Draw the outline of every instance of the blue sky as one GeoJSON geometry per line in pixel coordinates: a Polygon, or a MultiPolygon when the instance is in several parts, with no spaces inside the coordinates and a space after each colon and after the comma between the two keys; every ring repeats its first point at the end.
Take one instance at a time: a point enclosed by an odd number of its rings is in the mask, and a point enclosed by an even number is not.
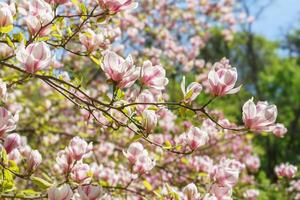
{"type": "MultiPolygon", "coordinates": [[[[300,0],[275,0],[273,4],[271,4],[271,6],[267,8],[257,21],[255,22],[253,27],[255,32],[264,35],[270,39],[274,40],[282,38],[283,34],[293,27],[297,25],[299,26],[300,24],[300,0]]],[[[266,0],[258,0],[262,2],[266,0]]]]}

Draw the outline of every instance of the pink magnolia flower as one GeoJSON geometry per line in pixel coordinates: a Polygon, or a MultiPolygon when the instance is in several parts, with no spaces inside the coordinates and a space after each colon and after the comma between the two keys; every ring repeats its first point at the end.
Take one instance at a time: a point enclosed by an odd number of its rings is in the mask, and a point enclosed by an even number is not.
{"type": "Polygon", "coordinates": [[[241,86],[234,88],[235,84],[237,80],[237,76],[238,76],[236,68],[234,68],[223,66],[217,69],[215,65],[208,74],[208,80],[210,93],[214,95],[215,96],[223,96],[227,94],[232,94],[236,93],[240,90],[241,86]]]}
{"type": "Polygon", "coordinates": [[[85,155],[91,151],[93,147],[92,143],[86,144],[88,143],[79,137],[77,136],[71,139],[68,149],[68,152],[73,159],[77,160],[81,160],[83,157],[85,155]]]}
{"type": "Polygon", "coordinates": [[[151,61],[148,60],[144,62],[142,67],[141,70],[141,77],[140,79],[143,85],[154,88],[158,90],[163,90],[168,83],[168,79],[166,77],[166,73],[165,69],[161,66],[159,65],[153,66],[151,62],[151,61]]]}
{"type": "Polygon", "coordinates": [[[0,5],[0,28],[9,27],[7,26],[12,26],[13,24],[13,17],[14,13],[12,11],[9,5],[3,2],[1,2],[0,5]]]}
{"type": "Polygon", "coordinates": [[[99,199],[99,197],[102,191],[100,187],[99,186],[89,185],[85,185],[83,186],[79,186],[78,191],[78,192],[80,196],[81,200],[95,200],[99,199]]]}
{"type": "Polygon", "coordinates": [[[48,199],[51,200],[69,200],[71,199],[73,195],[73,191],[72,190],[68,184],[65,184],[59,187],[53,186],[52,187],[48,189],[48,199]]]}
{"type": "Polygon", "coordinates": [[[244,162],[247,167],[250,171],[254,172],[258,170],[260,166],[260,161],[259,157],[250,155],[248,156],[246,156],[244,160],[244,162]]]}
{"type": "Polygon", "coordinates": [[[275,128],[273,130],[273,134],[278,137],[281,138],[283,138],[286,133],[287,133],[287,129],[283,124],[279,123],[278,122],[275,126],[275,128]]]}
{"type": "Polygon", "coordinates": [[[205,155],[203,156],[198,156],[192,157],[189,163],[189,165],[190,165],[192,169],[196,170],[198,172],[203,172],[210,173],[213,167],[213,160],[207,156],[205,155]]]}
{"type": "Polygon", "coordinates": [[[125,156],[129,161],[132,164],[134,164],[136,161],[139,155],[144,153],[146,151],[141,143],[137,142],[135,142],[131,144],[130,145],[127,150],[128,151],[123,151],[123,152],[125,156]]]}
{"type": "Polygon", "coordinates": [[[261,131],[270,131],[272,130],[277,117],[277,107],[274,105],[270,105],[266,102],[259,102],[258,101],[256,105],[254,105],[253,98],[249,100],[243,105],[243,119],[245,126],[249,128],[252,131],[258,132],[261,131]]]}
{"type": "Polygon", "coordinates": [[[4,133],[12,131],[16,128],[17,116],[14,116],[5,109],[6,108],[0,107],[0,138],[4,133]]]}
{"type": "Polygon", "coordinates": [[[4,147],[7,153],[8,154],[21,145],[21,138],[18,134],[14,133],[9,135],[5,138],[4,143],[4,147]]]}
{"type": "Polygon", "coordinates": [[[258,199],[259,193],[259,191],[255,189],[249,189],[245,191],[243,195],[246,200],[254,200],[258,199]]]}
{"type": "Polygon", "coordinates": [[[52,3],[59,4],[64,4],[68,2],[70,0],[44,0],[48,3],[52,3]]]}
{"type": "Polygon", "coordinates": [[[103,10],[104,9],[111,11],[109,12],[116,13],[125,10],[135,9],[138,5],[138,3],[133,1],[134,0],[98,0],[99,4],[103,10]]]}
{"type": "Polygon", "coordinates": [[[32,171],[36,170],[39,165],[40,165],[42,161],[42,157],[38,150],[31,150],[28,156],[27,161],[28,171],[32,171]]]}
{"type": "Polygon", "coordinates": [[[207,132],[204,131],[196,127],[191,127],[187,133],[186,132],[186,137],[187,143],[192,150],[194,150],[200,147],[201,146],[205,145],[208,141],[209,138],[207,132]]]}
{"type": "Polygon", "coordinates": [[[56,162],[60,171],[63,173],[65,173],[69,172],[74,161],[74,160],[71,153],[70,153],[68,148],[64,149],[66,150],[59,151],[56,158],[56,162]]]}
{"type": "Polygon", "coordinates": [[[49,4],[43,0],[32,0],[28,6],[29,6],[29,9],[28,16],[34,16],[38,18],[40,22],[40,24],[45,25],[49,23],[54,17],[54,13],[52,9],[50,4],[49,4]]]}
{"type": "Polygon", "coordinates": [[[46,36],[51,32],[51,28],[50,25],[45,27],[41,22],[39,18],[36,16],[35,16],[30,15],[25,18],[25,22],[31,35],[33,36],[37,34],[40,36],[46,36]]]}
{"type": "Polygon", "coordinates": [[[288,163],[284,163],[280,164],[281,165],[275,167],[275,172],[278,177],[285,177],[289,179],[290,179],[296,176],[297,171],[297,167],[288,163]]]}
{"type": "Polygon", "coordinates": [[[113,81],[117,83],[117,87],[122,88],[120,89],[124,88],[131,87],[138,78],[140,73],[140,68],[135,67],[131,56],[127,56],[126,60],[114,53],[115,52],[107,51],[104,56],[104,60],[102,66],[101,66],[107,77],[111,79],[113,81]]]}
{"type": "Polygon", "coordinates": [[[16,56],[17,60],[23,64],[25,69],[28,73],[34,73],[39,70],[44,69],[49,66],[52,57],[51,56],[51,52],[49,48],[46,43],[42,42],[36,42],[38,43],[33,43],[29,45],[25,48],[24,44],[20,44],[22,45],[17,49],[16,56]]]}
{"type": "Polygon", "coordinates": [[[136,161],[133,167],[133,171],[137,173],[142,174],[149,172],[155,165],[156,164],[155,160],[151,159],[148,154],[147,152],[143,152],[145,153],[141,154],[138,156],[136,161]]]}
{"type": "MultiPolygon", "coordinates": [[[[137,96],[136,102],[143,103],[151,103],[155,102],[153,94],[148,90],[143,90],[138,97],[137,96]]],[[[141,105],[137,105],[137,107],[136,107],[138,112],[141,113],[147,108],[151,105],[143,104],[139,104],[141,105]]]]}
{"type": "Polygon", "coordinates": [[[13,50],[14,51],[10,46],[5,43],[0,43],[0,58],[6,58],[13,54],[13,50]]]}
{"type": "Polygon", "coordinates": [[[185,200],[200,200],[200,193],[199,193],[197,188],[195,184],[193,183],[191,183],[189,184],[183,188],[183,193],[185,197],[185,200]]]}
{"type": "Polygon", "coordinates": [[[202,88],[201,84],[200,84],[196,82],[191,82],[193,83],[189,84],[187,88],[185,88],[185,77],[183,77],[183,79],[181,83],[181,90],[184,96],[184,101],[188,103],[193,102],[191,101],[195,100],[202,90],[202,88]]]}
{"type": "Polygon", "coordinates": [[[146,132],[149,133],[156,127],[158,119],[157,120],[157,116],[155,112],[156,111],[150,110],[145,110],[142,114],[142,121],[143,127],[144,127],[146,132]]]}
{"type": "Polygon", "coordinates": [[[81,183],[89,181],[91,178],[92,172],[89,166],[89,165],[81,163],[77,163],[73,168],[71,172],[71,176],[72,180],[73,180],[78,183],[81,183]]]}
{"type": "Polygon", "coordinates": [[[102,43],[103,43],[105,39],[103,35],[101,34],[96,34],[93,30],[89,29],[87,29],[84,33],[80,33],[79,35],[79,39],[80,41],[85,47],[88,52],[91,52],[97,50],[102,43]]]}
{"type": "Polygon", "coordinates": [[[213,184],[211,188],[210,193],[217,197],[218,200],[232,200],[231,195],[232,197],[232,188],[228,186],[224,186],[216,184],[213,184]]]}

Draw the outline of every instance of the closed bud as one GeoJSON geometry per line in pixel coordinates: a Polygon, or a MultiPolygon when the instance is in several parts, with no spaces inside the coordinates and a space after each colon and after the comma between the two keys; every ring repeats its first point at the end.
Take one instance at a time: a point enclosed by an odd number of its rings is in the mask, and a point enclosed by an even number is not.
{"type": "Polygon", "coordinates": [[[99,186],[89,185],[85,185],[83,186],[79,186],[78,191],[78,192],[80,196],[81,200],[95,200],[99,199],[99,197],[102,191],[100,187],[99,186]]]}
{"type": "Polygon", "coordinates": [[[8,154],[14,150],[15,149],[19,147],[21,143],[21,138],[18,134],[14,133],[9,135],[5,138],[4,145],[4,147],[7,153],[8,154]]]}

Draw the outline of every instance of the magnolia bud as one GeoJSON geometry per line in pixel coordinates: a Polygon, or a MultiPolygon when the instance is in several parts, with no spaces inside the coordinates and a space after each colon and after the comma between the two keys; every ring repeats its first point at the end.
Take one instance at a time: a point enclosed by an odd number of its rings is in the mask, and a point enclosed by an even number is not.
{"type": "Polygon", "coordinates": [[[7,153],[8,154],[16,148],[18,148],[20,146],[21,142],[21,138],[18,134],[15,133],[8,135],[5,139],[4,143],[4,147],[7,153]]]}
{"type": "Polygon", "coordinates": [[[30,154],[28,156],[27,161],[28,169],[29,171],[33,171],[37,169],[36,168],[40,165],[42,161],[42,157],[38,150],[31,150],[30,154]]]}

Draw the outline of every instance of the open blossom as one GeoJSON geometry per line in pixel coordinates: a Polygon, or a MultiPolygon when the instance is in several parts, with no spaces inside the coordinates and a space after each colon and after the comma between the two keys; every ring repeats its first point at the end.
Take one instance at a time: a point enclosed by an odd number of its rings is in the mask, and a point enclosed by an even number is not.
{"type": "Polygon", "coordinates": [[[185,199],[186,200],[200,200],[200,193],[199,193],[197,188],[195,184],[193,183],[191,183],[189,184],[183,188],[183,192],[185,199]]]}
{"type": "Polygon", "coordinates": [[[191,127],[187,133],[186,132],[186,137],[187,143],[192,150],[194,150],[201,146],[205,145],[208,141],[209,138],[207,132],[196,127],[191,127]]]}
{"type": "Polygon", "coordinates": [[[28,16],[25,19],[26,24],[31,35],[35,35],[38,34],[40,36],[45,36],[49,34],[51,30],[51,28],[50,26],[46,26],[46,27],[41,24],[40,19],[36,16],[30,16],[32,15],[28,16]]]}
{"type": "Polygon", "coordinates": [[[28,156],[27,160],[27,164],[28,168],[26,168],[30,171],[33,171],[40,165],[42,161],[42,157],[38,150],[31,150],[28,156]]]}
{"type": "Polygon", "coordinates": [[[212,171],[213,165],[213,160],[207,156],[205,155],[203,156],[198,156],[192,157],[190,161],[189,160],[189,165],[190,165],[192,169],[196,170],[198,172],[203,172],[210,173],[211,169],[212,171]]]}
{"type": "Polygon", "coordinates": [[[211,175],[214,181],[215,180],[218,184],[218,185],[230,187],[233,187],[237,183],[239,176],[240,172],[244,167],[244,165],[239,162],[239,161],[231,159],[221,159],[220,163],[213,168],[211,175]]]}
{"type": "Polygon", "coordinates": [[[234,88],[235,84],[237,80],[237,76],[238,76],[236,68],[232,68],[228,63],[222,63],[226,60],[222,60],[217,66],[215,64],[213,67],[210,71],[208,75],[209,89],[211,94],[215,96],[223,96],[227,94],[233,94],[239,91],[241,87],[241,86],[234,88]]]}
{"type": "Polygon", "coordinates": [[[43,0],[32,0],[29,5],[29,9],[28,16],[34,16],[38,18],[40,22],[40,24],[45,25],[49,23],[54,17],[54,13],[52,9],[50,4],[49,4],[43,0]]]}
{"type": "Polygon", "coordinates": [[[153,66],[151,62],[151,61],[148,60],[144,62],[142,67],[141,70],[141,77],[140,79],[143,85],[145,85],[149,87],[151,87],[158,90],[163,90],[168,83],[168,79],[166,77],[166,73],[165,69],[161,66],[159,65],[153,66]]]}
{"type": "Polygon", "coordinates": [[[81,200],[97,200],[99,197],[102,191],[100,187],[99,186],[89,185],[82,185],[84,186],[79,186],[78,191],[78,192],[80,196],[81,200]]]}
{"type": "Polygon", "coordinates": [[[104,9],[111,11],[109,12],[116,13],[125,10],[135,9],[138,5],[138,3],[133,0],[98,0],[99,4],[103,10],[104,9]]]}
{"type": "Polygon", "coordinates": [[[286,133],[287,133],[287,129],[283,124],[279,123],[277,123],[274,128],[273,131],[273,133],[276,137],[283,138],[286,133]]]}
{"type": "Polygon", "coordinates": [[[120,89],[124,88],[131,87],[138,78],[140,73],[140,68],[135,67],[131,56],[127,56],[126,60],[121,57],[115,53],[110,51],[107,51],[104,56],[104,60],[102,66],[101,66],[107,77],[111,79],[113,81],[117,83],[117,87],[122,88],[120,89]]]}
{"type": "Polygon", "coordinates": [[[16,122],[17,120],[15,115],[15,117],[4,108],[2,107],[0,107],[0,138],[4,133],[12,131],[16,128],[16,122]]]}
{"type": "MultiPolygon", "coordinates": [[[[136,100],[136,102],[143,103],[151,103],[155,102],[153,94],[148,90],[143,90],[139,95],[136,100]]],[[[147,108],[150,106],[146,104],[139,104],[141,105],[137,105],[137,107],[136,107],[138,112],[141,113],[147,108]]]]}
{"type": "Polygon", "coordinates": [[[53,186],[49,189],[48,190],[48,199],[51,200],[70,200],[72,198],[73,194],[73,192],[71,188],[68,184],[65,184],[59,187],[53,186]]]}
{"type": "Polygon", "coordinates": [[[255,189],[249,189],[245,191],[243,195],[246,200],[254,200],[258,199],[259,193],[259,191],[255,189]]]}
{"type": "Polygon", "coordinates": [[[93,147],[92,143],[89,143],[89,144],[84,140],[77,136],[71,139],[68,149],[68,152],[73,159],[77,160],[81,160],[85,154],[89,153],[92,149],[93,147]]]}
{"type": "Polygon", "coordinates": [[[272,130],[277,117],[277,107],[274,105],[270,105],[266,102],[259,102],[255,105],[253,101],[253,98],[252,98],[246,102],[243,106],[243,121],[246,127],[247,127],[252,131],[258,131],[256,132],[263,131],[270,131],[272,130]]]}
{"type": "Polygon", "coordinates": [[[17,60],[23,64],[23,66],[28,73],[35,73],[36,71],[44,69],[49,66],[52,59],[51,54],[51,52],[49,48],[45,42],[36,42],[38,43],[33,43],[29,45],[25,48],[24,44],[20,44],[22,45],[17,49],[16,56],[17,60]]]}
{"type": "Polygon", "coordinates": [[[76,181],[74,182],[82,183],[90,180],[92,176],[92,172],[88,164],[78,163],[72,168],[71,175],[72,180],[76,181]]]}
{"type": "Polygon", "coordinates": [[[91,52],[98,49],[101,44],[103,43],[105,38],[104,37],[102,34],[96,34],[93,30],[89,29],[87,29],[84,33],[80,33],[79,35],[79,39],[80,41],[85,47],[88,52],[91,52]]]}
{"type": "Polygon", "coordinates": [[[275,167],[275,172],[278,177],[285,177],[290,179],[296,176],[297,171],[297,167],[288,163],[284,163],[280,164],[281,165],[275,167]]]}
{"type": "Polygon", "coordinates": [[[14,133],[9,135],[5,138],[4,145],[4,147],[7,153],[8,154],[14,150],[15,149],[19,147],[21,143],[21,138],[18,134],[14,133]]]}
{"type": "Polygon", "coordinates": [[[137,173],[142,174],[149,172],[155,165],[155,160],[151,159],[148,154],[147,152],[143,152],[145,153],[141,154],[138,156],[136,161],[133,167],[133,171],[137,173]]]}
{"type": "Polygon", "coordinates": [[[14,25],[13,24],[13,17],[14,13],[12,11],[11,6],[10,6],[7,4],[3,2],[1,2],[0,5],[0,28],[4,28],[10,26],[14,25]]]}
{"type": "Polygon", "coordinates": [[[123,152],[125,156],[129,161],[130,163],[134,164],[136,161],[139,155],[145,153],[146,150],[144,148],[142,144],[138,142],[135,142],[131,144],[130,145],[127,150],[128,151],[123,151],[123,152]]]}
{"type": "Polygon", "coordinates": [[[149,133],[156,127],[158,119],[157,118],[155,111],[151,110],[145,110],[142,115],[142,121],[143,127],[144,127],[146,132],[149,133]]]}
{"type": "Polygon", "coordinates": [[[183,79],[181,83],[181,89],[184,96],[184,101],[188,103],[193,101],[194,100],[195,100],[202,90],[202,88],[201,84],[197,83],[198,82],[193,82],[189,84],[187,88],[185,88],[185,77],[183,77],[183,79]]]}
{"type": "Polygon", "coordinates": [[[213,184],[211,188],[210,193],[217,197],[218,200],[232,200],[231,195],[232,197],[232,188],[228,186],[224,186],[216,184],[213,184]]]}

